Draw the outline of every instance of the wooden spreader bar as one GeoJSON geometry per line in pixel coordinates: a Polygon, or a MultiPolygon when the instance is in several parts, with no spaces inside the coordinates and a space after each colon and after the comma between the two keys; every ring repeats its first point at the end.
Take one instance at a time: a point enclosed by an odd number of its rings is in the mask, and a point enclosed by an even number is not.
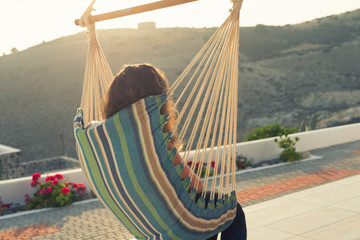
{"type": "MultiPolygon", "coordinates": [[[[91,16],[89,18],[90,23],[93,23],[106,20],[127,16],[150,11],[164,8],[182,4],[195,1],[199,1],[197,0],[161,0],[163,1],[159,1],[151,3],[133,7],[120,10],[91,16]]],[[[75,22],[76,25],[79,26],[79,19],[76,19],[75,22]]]]}

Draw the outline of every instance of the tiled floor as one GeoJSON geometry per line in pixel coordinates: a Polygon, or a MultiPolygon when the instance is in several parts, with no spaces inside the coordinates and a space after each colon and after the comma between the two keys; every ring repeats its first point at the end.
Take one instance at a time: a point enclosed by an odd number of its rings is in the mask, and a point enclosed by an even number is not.
{"type": "MultiPolygon", "coordinates": [[[[292,240],[347,240],[360,240],[360,153],[359,149],[360,141],[353,142],[312,151],[311,154],[322,158],[311,161],[301,161],[270,168],[261,169],[240,173],[237,177],[236,187],[238,199],[246,213],[248,229],[248,240],[279,240],[283,239],[292,240]]],[[[0,240],[6,239],[28,239],[45,240],[60,239],[64,240],[85,239],[103,240],[108,239],[129,239],[134,238],[104,207],[96,198],[88,201],[78,202],[64,208],[46,209],[39,212],[35,211],[24,212],[17,216],[0,216],[0,240]]]]}
{"type": "Polygon", "coordinates": [[[248,227],[248,240],[258,240],[270,239],[279,240],[283,239],[294,240],[356,240],[360,239],[360,175],[356,175],[347,178],[309,189],[283,196],[279,198],[247,207],[244,208],[247,219],[248,227]]]}
{"type": "Polygon", "coordinates": [[[285,192],[310,186],[327,182],[360,173],[359,169],[351,171],[344,169],[333,169],[328,169],[309,174],[304,175],[279,181],[269,184],[267,184],[239,191],[237,191],[237,198],[240,203],[252,200],[285,192]]]}

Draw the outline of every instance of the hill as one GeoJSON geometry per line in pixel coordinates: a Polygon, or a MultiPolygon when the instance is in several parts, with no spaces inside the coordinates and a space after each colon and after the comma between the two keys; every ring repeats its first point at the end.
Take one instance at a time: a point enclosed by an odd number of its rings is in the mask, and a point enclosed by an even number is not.
{"type": "MultiPolygon", "coordinates": [[[[335,16],[331,16],[296,25],[244,27],[240,31],[239,102],[239,142],[243,133],[248,133],[252,128],[277,122],[287,126],[298,126],[302,120],[308,120],[313,113],[320,113],[321,127],[352,122],[359,118],[359,111],[349,111],[359,106],[360,76],[360,9],[335,16]]],[[[24,161],[61,155],[76,156],[72,128],[72,122],[75,111],[80,102],[87,47],[87,37],[84,32],[75,35],[64,37],[32,47],[26,50],[9,55],[0,57],[0,122],[1,126],[0,143],[22,149],[24,161]]],[[[98,30],[98,37],[114,73],[118,71],[123,64],[149,62],[163,70],[172,83],[216,29],[213,28],[169,28],[150,31],[130,29],[98,30]]]]}

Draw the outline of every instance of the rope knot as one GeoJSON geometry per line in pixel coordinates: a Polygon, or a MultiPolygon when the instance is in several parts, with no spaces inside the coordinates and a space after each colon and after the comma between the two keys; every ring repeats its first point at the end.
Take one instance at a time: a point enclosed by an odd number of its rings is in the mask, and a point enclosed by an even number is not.
{"type": "Polygon", "coordinates": [[[242,6],[243,0],[231,0],[232,3],[233,1],[233,6],[231,10],[230,8],[230,12],[240,12],[240,10],[242,6]]]}
{"type": "Polygon", "coordinates": [[[92,0],[91,4],[88,7],[80,18],[79,21],[79,25],[82,27],[87,27],[89,31],[96,29],[94,23],[91,23],[90,20],[91,12],[96,10],[93,7],[94,4],[96,0],[92,0]]]}

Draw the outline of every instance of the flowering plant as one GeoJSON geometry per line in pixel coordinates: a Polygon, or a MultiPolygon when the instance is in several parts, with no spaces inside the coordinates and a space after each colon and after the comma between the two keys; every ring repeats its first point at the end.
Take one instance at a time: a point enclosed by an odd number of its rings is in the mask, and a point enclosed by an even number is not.
{"type": "Polygon", "coordinates": [[[66,182],[61,174],[57,174],[53,176],[46,177],[44,182],[40,181],[41,175],[38,173],[34,173],[32,176],[32,180],[30,184],[33,187],[39,187],[39,189],[34,193],[32,198],[27,194],[24,196],[26,205],[25,204],[24,210],[37,209],[48,207],[57,207],[69,205],[76,201],[80,200],[84,195],[86,191],[86,186],[82,183],[77,184],[72,182],[66,182]]]}
{"type": "MultiPolygon", "coordinates": [[[[202,167],[200,176],[201,178],[205,177],[207,165],[208,164],[204,162],[202,167]]],[[[211,161],[211,167],[210,171],[209,176],[213,176],[213,173],[215,165],[215,161],[211,161]]],[[[200,162],[197,162],[195,166],[194,174],[198,174],[198,171],[200,171],[200,162]]],[[[187,164],[191,169],[191,167],[193,163],[193,161],[188,161],[187,164]]]]}
{"type": "Polygon", "coordinates": [[[0,198],[0,215],[2,215],[2,214],[5,210],[9,210],[13,204],[14,203],[6,203],[8,204],[3,203],[1,196],[0,198]]]}
{"type": "Polygon", "coordinates": [[[9,209],[10,209],[10,207],[14,204],[12,203],[8,203],[6,204],[2,202],[2,198],[0,196],[0,209],[6,209],[4,208],[9,209]]]}
{"type": "Polygon", "coordinates": [[[20,209],[19,205],[21,204],[18,203],[15,204],[11,203],[4,203],[2,200],[1,195],[0,197],[0,216],[3,215],[4,215],[18,211],[20,209]]]}
{"type": "Polygon", "coordinates": [[[252,160],[248,160],[247,157],[246,157],[241,154],[240,154],[236,156],[236,161],[237,169],[246,169],[248,167],[252,165],[252,160]]]}

